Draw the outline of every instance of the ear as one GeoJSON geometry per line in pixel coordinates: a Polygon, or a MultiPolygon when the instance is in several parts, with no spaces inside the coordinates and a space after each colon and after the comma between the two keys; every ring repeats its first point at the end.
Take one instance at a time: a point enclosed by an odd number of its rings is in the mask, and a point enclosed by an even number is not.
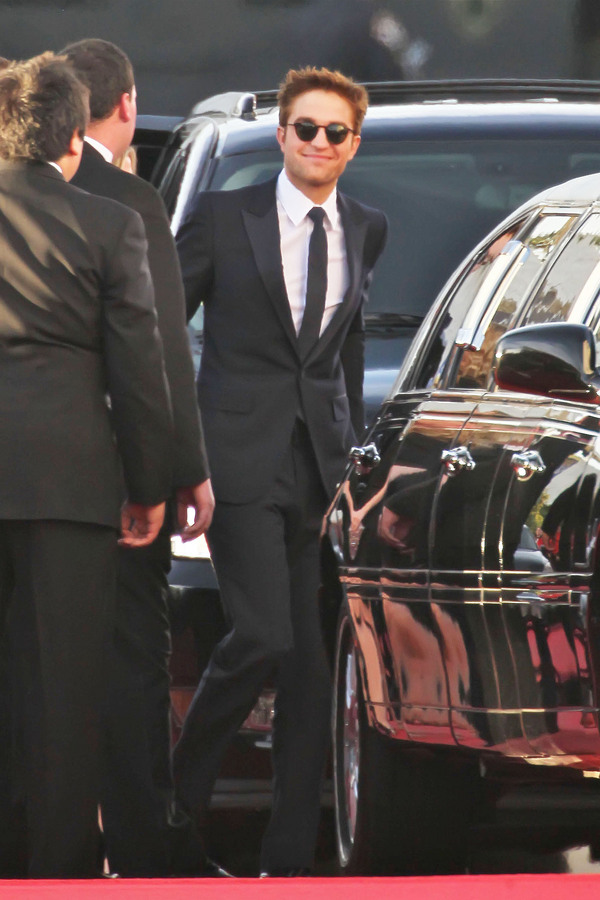
{"type": "Polygon", "coordinates": [[[361,135],[352,135],[352,143],[348,159],[352,159],[355,155],[361,142],[361,135]]]}
{"type": "Polygon", "coordinates": [[[70,140],[68,149],[66,155],[76,157],[80,157],[82,152],[84,142],[77,129],[73,133],[73,134],[70,140]]]}
{"type": "Polygon", "coordinates": [[[277,140],[282,151],[283,152],[285,140],[286,130],[284,126],[278,125],[276,134],[277,140]]]}
{"type": "Polygon", "coordinates": [[[62,171],[64,177],[67,181],[71,180],[77,171],[81,160],[84,143],[77,130],[75,130],[70,140],[66,151],[62,157],[56,161],[62,171]]]}
{"type": "Polygon", "coordinates": [[[132,106],[132,97],[131,93],[123,93],[120,99],[117,107],[119,118],[124,122],[130,122],[134,115],[134,112],[132,106]]]}

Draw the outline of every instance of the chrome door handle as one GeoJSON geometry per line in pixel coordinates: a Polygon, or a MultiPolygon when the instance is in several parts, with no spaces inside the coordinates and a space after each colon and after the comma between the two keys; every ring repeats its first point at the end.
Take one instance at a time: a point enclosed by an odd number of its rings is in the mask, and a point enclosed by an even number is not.
{"type": "Polygon", "coordinates": [[[534,475],[542,473],[547,469],[540,455],[537,451],[530,450],[516,453],[511,456],[511,464],[519,481],[526,481],[534,475]]]}
{"type": "Polygon", "coordinates": [[[371,443],[364,446],[350,448],[349,459],[359,475],[367,474],[382,461],[375,443],[371,443]]]}
{"type": "Polygon", "coordinates": [[[448,475],[454,475],[462,471],[472,471],[476,465],[467,447],[463,446],[459,446],[450,450],[446,450],[442,451],[441,458],[445,466],[448,475]]]}

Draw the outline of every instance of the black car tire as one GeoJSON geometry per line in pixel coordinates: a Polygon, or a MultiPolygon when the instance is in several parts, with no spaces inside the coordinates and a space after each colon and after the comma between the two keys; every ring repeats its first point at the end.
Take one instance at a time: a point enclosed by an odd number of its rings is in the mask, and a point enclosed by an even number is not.
{"type": "Polygon", "coordinates": [[[424,874],[465,872],[468,855],[467,831],[473,791],[460,773],[446,767],[433,755],[420,755],[414,746],[382,735],[368,724],[358,660],[358,653],[349,612],[344,604],[339,617],[335,655],[333,727],[333,778],[337,855],[340,872],[347,875],[424,874]]]}

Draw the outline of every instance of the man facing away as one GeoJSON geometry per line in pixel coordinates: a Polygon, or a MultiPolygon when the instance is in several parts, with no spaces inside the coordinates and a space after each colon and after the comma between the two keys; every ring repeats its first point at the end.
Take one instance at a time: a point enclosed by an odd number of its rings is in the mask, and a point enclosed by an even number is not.
{"type": "Polygon", "coordinates": [[[200,194],[177,237],[189,316],[204,302],[204,342],[198,389],[217,503],[208,538],[230,632],[216,648],[195,695],[174,753],[174,773],[179,803],[192,815],[201,817],[207,806],[225,747],[255,703],[266,678],[274,671],[277,690],[273,728],[274,804],[262,846],[261,872],[266,875],[302,875],[312,871],[320,805],[320,790],[328,742],[330,707],[330,679],[318,614],[318,539],[322,516],[345,466],[347,450],[363,429],[362,388],[364,361],[363,307],[372,269],[384,246],[387,228],[384,215],[339,193],[336,182],[357,150],[368,98],[364,89],[339,73],[313,68],[289,72],[279,93],[280,124],[276,132],[283,155],[283,170],[276,180],[235,191],[200,194]]]}
{"type": "MultiPolygon", "coordinates": [[[[16,740],[13,801],[25,801],[28,838],[28,873],[37,877],[90,877],[97,873],[97,813],[99,797],[100,709],[103,696],[106,631],[112,619],[118,530],[121,520],[124,547],[144,547],[157,537],[171,483],[172,422],[142,223],[137,215],[112,201],[92,197],[68,184],[79,164],[89,112],[87,91],[66,62],[47,54],[0,71],[0,500],[0,623],[10,636],[14,735],[16,740]],[[128,499],[120,516],[123,487],[121,463],[128,499]]],[[[2,836],[9,834],[14,823],[8,816],[0,825],[2,836]]]]}
{"type": "MultiPolygon", "coordinates": [[[[122,875],[151,877],[169,874],[171,845],[185,836],[168,825],[168,809],[173,796],[170,766],[169,677],[170,634],[167,609],[168,577],[171,562],[170,535],[176,525],[168,515],[163,529],[153,545],[142,549],[120,548],[118,558],[116,625],[111,649],[106,716],[107,757],[102,799],[103,828],[110,869],[122,875]]],[[[90,91],[90,119],[80,167],[72,183],[92,193],[115,199],[138,212],[144,223],[148,244],[148,255],[174,418],[173,491],[178,507],[178,523],[185,541],[202,534],[210,522],[214,504],[195,391],[193,366],[186,328],[184,297],[177,254],[163,201],[152,185],[110,164],[130,146],[136,122],[136,90],[131,62],[120,48],[102,39],[85,39],[62,50],[90,91]],[[194,511],[194,523],[186,525],[186,512],[191,507],[194,511]]]]}

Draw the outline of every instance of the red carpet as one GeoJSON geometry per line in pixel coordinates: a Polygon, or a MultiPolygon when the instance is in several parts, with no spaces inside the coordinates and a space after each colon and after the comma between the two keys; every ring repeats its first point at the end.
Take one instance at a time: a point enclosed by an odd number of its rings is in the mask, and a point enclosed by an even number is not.
{"type": "Polygon", "coordinates": [[[286,900],[416,900],[531,900],[536,897],[544,900],[596,900],[600,897],[600,875],[526,874],[522,875],[485,875],[409,878],[341,878],[204,880],[200,879],[147,880],[51,881],[0,881],[0,900],[88,900],[158,900],[163,897],[172,900],[286,900]]]}

